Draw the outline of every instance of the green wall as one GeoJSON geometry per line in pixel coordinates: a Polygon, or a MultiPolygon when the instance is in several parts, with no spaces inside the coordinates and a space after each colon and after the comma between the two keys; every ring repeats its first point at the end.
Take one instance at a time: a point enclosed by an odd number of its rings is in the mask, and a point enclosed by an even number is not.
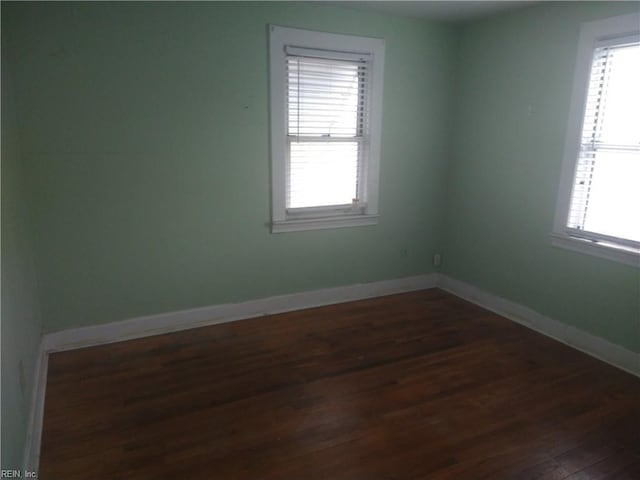
{"type": "Polygon", "coordinates": [[[30,243],[30,232],[25,221],[26,213],[24,198],[24,186],[21,173],[19,132],[17,127],[11,75],[13,71],[10,50],[3,34],[2,43],[2,106],[1,119],[2,123],[1,154],[1,213],[2,217],[1,236],[1,349],[1,420],[2,424],[1,441],[2,468],[21,469],[23,465],[23,450],[32,396],[33,379],[41,330],[35,272],[30,243]]]}
{"type": "Polygon", "coordinates": [[[20,120],[23,130],[23,158],[28,183],[45,331],[114,321],[144,315],[320,288],[403,277],[431,271],[431,256],[437,248],[441,229],[455,38],[453,29],[433,23],[311,4],[123,3],[12,4],[3,9],[3,28],[14,39],[20,120]],[[381,37],[386,40],[385,88],[380,191],[380,223],[376,226],[273,235],[269,232],[270,210],[267,25],[272,24],[381,37]]]}
{"type": "Polygon", "coordinates": [[[451,158],[446,201],[447,210],[443,258],[443,272],[483,289],[527,306],[541,313],[636,351],[640,351],[640,272],[637,268],[551,246],[549,235],[552,229],[572,86],[579,31],[581,22],[639,11],[639,3],[549,3],[474,23],[461,29],[457,63],[454,126],[451,132],[451,158]]]}
{"type": "Polygon", "coordinates": [[[15,468],[21,460],[39,334],[72,327],[104,323],[148,314],[432,272],[431,254],[443,252],[443,272],[639,352],[640,272],[634,268],[550,246],[550,241],[580,22],[638,10],[638,3],[546,3],[459,27],[309,3],[2,3],[2,467],[15,468]],[[267,25],[271,24],[381,37],[387,41],[380,191],[380,223],[376,226],[272,235],[270,229],[267,25]]]}

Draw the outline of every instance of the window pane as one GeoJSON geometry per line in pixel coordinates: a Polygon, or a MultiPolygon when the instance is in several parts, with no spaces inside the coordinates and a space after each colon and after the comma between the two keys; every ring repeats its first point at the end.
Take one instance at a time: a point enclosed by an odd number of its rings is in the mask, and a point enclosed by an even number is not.
{"type": "Polygon", "coordinates": [[[638,183],[640,179],[640,152],[626,152],[600,151],[595,156],[591,183],[586,200],[588,204],[584,221],[584,230],[632,240],[640,241],[640,187],[638,183]]]}
{"type": "Polygon", "coordinates": [[[353,199],[357,197],[357,187],[359,146],[358,142],[299,142],[293,141],[290,145],[290,158],[289,175],[287,189],[287,208],[294,208],[351,204],[353,199]]]}
{"type": "Polygon", "coordinates": [[[298,136],[323,136],[344,137],[360,135],[360,124],[363,118],[362,86],[365,74],[365,66],[352,62],[301,57],[289,57],[287,60],[288,134],[298,136]]]}
{"type": "Polygon", "coordinates": [[[567,227],[627,240],[640,241],[640,45],[628,43],[619,45],[597,48],[594,53],[582,133],[582,141],[576,170],[567,227]]]}
{"type": "Polygon", "coordinates": [[[608,144],[640,145],[640,45],[625,47],[611,48],[606,62],[605,83],[602,94],[601,107],[601,117],[599,121],[599,141],[608,144]]]}

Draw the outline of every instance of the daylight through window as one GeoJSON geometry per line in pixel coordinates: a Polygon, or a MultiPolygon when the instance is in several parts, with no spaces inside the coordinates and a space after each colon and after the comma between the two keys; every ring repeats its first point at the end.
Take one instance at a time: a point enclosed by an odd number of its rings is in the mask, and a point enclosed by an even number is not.
{"type": "Polygon", "coordinates": [[[340,205],[359,206],[364,151],[366,147],[367,137],[366,112],[368,100],[368,90],[367,57],[357,56],[335,59],[337,53],[295,49],[288,48],[286,61],[287,71],[287,146],[289,155],[286,191],[287,209],[340,205]]]}
{"type": "Polygon", "coordinates": [[[375,225],[378,221],[378,198],[384,63],[384,39],[329,33],[275,26],[270,26],[270,92],[272,191],[272,232],[277,233],[304,230],[375,225]]]}
{"type": "Polygon", "coordinates": [[[640,246],[640,45],[635,37],[595,48],[593,58],[579,153],[571,199],[567,227],[580,232],[580,236],[591,237],[595,240],[611,240],[633,246],[640,246]]]}

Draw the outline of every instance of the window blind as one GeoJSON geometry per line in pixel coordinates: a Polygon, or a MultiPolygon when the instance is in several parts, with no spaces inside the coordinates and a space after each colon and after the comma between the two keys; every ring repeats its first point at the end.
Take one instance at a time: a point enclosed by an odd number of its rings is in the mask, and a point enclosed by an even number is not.
{"type": "Polygon", "coordinates": [[[592,63],[580,146],[567,225],[570,230],[580,231],[580,236],[596,240],[612,240],[635,247],[640,244],[640,44],[636,37],[632,40],[618,40],[617,44],[612,42],[595,49],[592,63]]]}
{"type": "Polygon", "coordinates": [[[358,205],[362,198],[362,186],[363,164],[367,139],[367,118],[370,66],[368,55],[286,47],[287,142],[288,158],[287,164],[286,209],[358,205]]]}

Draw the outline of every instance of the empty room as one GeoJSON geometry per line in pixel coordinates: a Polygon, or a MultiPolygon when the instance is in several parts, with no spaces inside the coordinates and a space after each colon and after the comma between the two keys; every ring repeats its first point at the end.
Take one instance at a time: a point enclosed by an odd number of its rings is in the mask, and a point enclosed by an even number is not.
{"type": "Polygon", "coordinates": [[[640,479],[640,2],[467,1],[413,2],[17,2],[1,2],[2,141],[1,186],[1,477],[55,480],[219,479],[223,480],[640,479]]]}

